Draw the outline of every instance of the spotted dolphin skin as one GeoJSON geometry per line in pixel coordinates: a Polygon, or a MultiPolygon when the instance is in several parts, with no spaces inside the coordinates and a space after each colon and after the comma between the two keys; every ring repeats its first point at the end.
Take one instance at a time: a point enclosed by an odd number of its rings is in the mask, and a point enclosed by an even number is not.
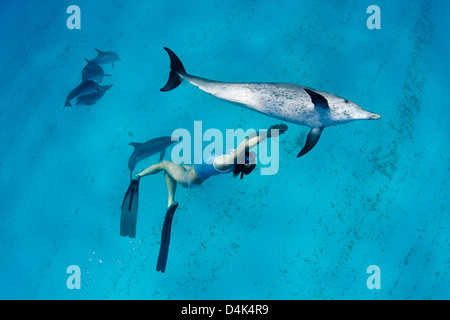
{"type": "Polygon", "coordinates": [[[173,90],[180,85],[183,80],[220,99],[242,106],[246,107],[267,115],[284,121],[307,126],[311,128],[306,140],[305,145],[297,156],[302,156],[311,150],[317,143],[325,127],[346,123],[355,120],[375,120],[381,118],[378,114],[365,111],[355,103],[332,94],[294,84],[276,83],[235,83],[215,81],[187,74],[183,65],[178,57],[169,48],[164,48],[169,55],[171,62],[171,70],[167,84],[160,90],[164,92],[173,90]]]}

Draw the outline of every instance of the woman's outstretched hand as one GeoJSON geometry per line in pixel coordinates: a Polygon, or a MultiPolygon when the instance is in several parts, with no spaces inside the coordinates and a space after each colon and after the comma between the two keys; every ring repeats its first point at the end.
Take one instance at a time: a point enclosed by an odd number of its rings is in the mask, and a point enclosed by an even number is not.
{"type": "Polygon", "coordinates": [[[278,125],[273,125],[268,129],[267,136],[269,138],[276,137],[282,134],[287,131],[288,128],[287,125],[283,124],[276,124],[278,125]],[[276,131],[272,133],[272,130],[278,130],[278,132],[276,131]]]}

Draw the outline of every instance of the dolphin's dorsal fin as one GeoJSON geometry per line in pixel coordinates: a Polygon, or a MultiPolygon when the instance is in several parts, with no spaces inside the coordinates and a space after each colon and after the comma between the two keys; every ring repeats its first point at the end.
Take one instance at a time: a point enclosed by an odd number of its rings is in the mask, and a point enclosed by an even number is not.
{"type": "Polygon", "coordinates": [[[135,147],[133,148],[137,148],[141,145],[143,144],[141,143],[131,142],[133,143],[129,143],[129,145],[135,147]]]}
{"type": "Polygon", "coordinates": [[[300,157],[304,155],[308,152],[315,146],[319,139],[323,130],[323,128],[319,127],[317,128],[312,128],[307,137],[307,139],[305,145],[298,155],[296,156],[299,157],[300,157]]]}
{"type": "Polygon", "coordinates": [[[95,49],[99,55],[102,54],[104,54],[104,52],[98,49],[95,49]]]}
{"type": "Polygon", "coordinates": [[[162,161],[163,157],[164,159],[165,153],[165,149],[163,149],[160,154],[160,158],[159,161],[162,161]]]}
{"type": "Polygon", "coordinates": [[[307,92],[306,93],[311,97],[312,104],[313,103],[316,108],[327,109],[329,108],[328,102],[325,97],[313,91],[306,88],[303,89],[307,92]]]}

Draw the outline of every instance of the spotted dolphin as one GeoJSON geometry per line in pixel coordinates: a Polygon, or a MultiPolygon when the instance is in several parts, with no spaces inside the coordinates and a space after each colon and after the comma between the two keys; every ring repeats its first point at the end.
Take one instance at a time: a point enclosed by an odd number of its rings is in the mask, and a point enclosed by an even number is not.
{"type": "Polygon", "coordinates": [[[168,136],[163,137],[155,138],[143,143],[137,143],[135,142],[128,144],[134,147],[134,150],[129,159],[128,163],[128,167],[130,171],[130,180],[132,177],[133,171],[137,163],[155,154],[160,153],[160,161],[164,158],[165,150],[172,144],[181,140],[182,138],[168,136]]]}
{"type": "Polygon", "coordinates": [[[316,145],[325,127],[342,124],[355,120],[375,120],[381,118],[378,114],[370,112],[364,110],[355,103],[332,94],[294,84],[278,83],[233,83],[210,80],[188,74],[180,60],[171,49],[163,48],[169,53],[171,70],[167,84],[160,90],[164,92],[173,90],[181,84],[183,80],[218,98],[259,112],[284,121],[307,126],[311,128],[304,146],[297,156],[303,156],[316,145]]]}

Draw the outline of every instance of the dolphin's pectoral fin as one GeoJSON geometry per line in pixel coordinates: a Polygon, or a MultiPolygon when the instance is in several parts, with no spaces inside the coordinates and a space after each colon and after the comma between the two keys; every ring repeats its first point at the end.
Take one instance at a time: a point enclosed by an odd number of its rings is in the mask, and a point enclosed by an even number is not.
{"type": "Polygon", "coordinates": [[[317,128],[312,128],[307,137],[307,139],[305,145],[298,155],[296,156],[299,157],[300,157],[306,154],[307,153],[315,146],[319,139],[323,130],[323,128],[319,127],[317,128]]]}
{"type": "Polygon", "coordinates": [[[311,100],[315,107],[317,107],[323,109],[328,109],[329,107],[328,102],[325,97],[313,91],[306,88],[304,89],[306,92],[311,98],[311,100]]]}
{"type": "Polygon", "coordinates": [[[165,154],[165,151],[167,150],[163,149],[160,154],[160,156],[159,161],[160,161],[164,158],[165,154]]]}

